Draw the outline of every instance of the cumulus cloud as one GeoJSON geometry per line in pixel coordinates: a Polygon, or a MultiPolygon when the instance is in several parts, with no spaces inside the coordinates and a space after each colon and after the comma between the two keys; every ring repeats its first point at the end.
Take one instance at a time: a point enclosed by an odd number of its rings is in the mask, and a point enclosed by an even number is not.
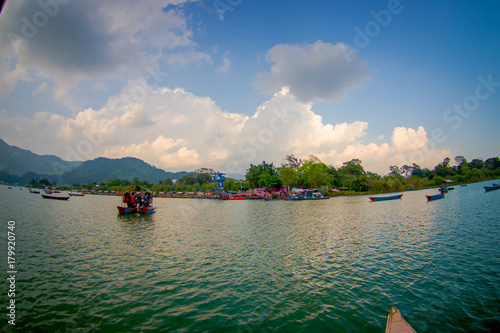
{"type": "Polygon", "coordinates": [[[365,170],[379,173],[383,175],[389,173],[389,166],[394,165],[401,166],[405,164],[412,165],[414,162],[422,167],[433,167],[443,160],[446,156],[451,156],[452,152],[448,150],[434,150],[430,147],[425,129],[421,125],[416,129],[401,127],[396,127],[393,131],[391,138],[391,144],[385,143],[378,145],[374,143],[362,144],[364,143],[349,144],[340,152],[332,152],[317,155],[322,159],[331,163],[336,166],[341,166],[343,162],[348,161],[354,158],[359,158],[363,163],[365,170]]]}
{"type": "MultiPolygon", "coordinates": [[[[279,164],[287,153],[302,157],[316,154],[323,162],[339,167],[343,162],[356,158],[362,159],[365,170],[386,174],[389,166],[416,163],[422,166],[433,166],[444,159],[450,152],[430,149],[425,129],[421,126],[416,129],[400,127],[394,129],[390,143],[377,144],[364,142],[369,123],[358,121],[347,123],[329,124],[313,111],[311,104],[300,102],[287,88],[283,88],[270,99],[258,107],[252,117],[234,113],[225,112],[210,98],[197,96],[182,89],[155,88],[149,91],[143,101],[118,104],[111,97],[108,103],[99,110],[87,109],[80,111],[73,118],[39,111],[32,118],[10,117],[4,113],[0,113],[0,132],[8,142],[41,154],[55,154],[66,160],[84,160],[102,156],[115,158],[129,156],[140,158],[161,168],[174,171],[195,169],[199,167],[209,167],[223,171],[244,173],[250,164],[260,164],[263,160],[279,164]],[[33,133],[28,138],[26,132],[33,133]]],[[[131,81],[122,94],[138,83],[131,81]]]]}
{"type": "Polygon", "coordinates": [[[288,86],[291,92],[301,101],[306,103],[317,100],[331,101],[339,99],[346,95],[349,90],[363,87],[363,82],[371,78],[366,64],[358,59],[354,53],[347,57],[345,52],[350,50],[343,43],[331,44],[318,41],[313,44],[292,45],[288,44],[277,44],[267,52],[267,59],[275,64],[271,66],[271,72],[258,73],[257,84],[262,89],[273,92],[284,86],[288,86]]]}
{"type": "MultiPolygon", "coordinates": [[[[20,67],[32,71],[35,75],[55,80],[55,97],[60,99],[72,88],[81,81],[87,79],[98,80],[116,77],[138,69],[144,71],[145,66],[151,66],[164,53],[177,47],[189,47],[194,45],[192,38],[193,34],[186,24],[186,19],[179,7],[172,6],[171,10],[164,10],[168,4],[178,5],[186,1],[177,1],[153,0],[145,2],[139,2],[131,0],[114,0],[106,1],[90,0],[88,1],[72,1],[66,4],[61,4],[56,1],[51,2],[11,1],[6,4],[0,25],[0,47],[4,50],[3,55],[4,59],[17,59],[20,67]]],[[[187,61],[210,58],[208,56],[194,52],[187,61]]]]}

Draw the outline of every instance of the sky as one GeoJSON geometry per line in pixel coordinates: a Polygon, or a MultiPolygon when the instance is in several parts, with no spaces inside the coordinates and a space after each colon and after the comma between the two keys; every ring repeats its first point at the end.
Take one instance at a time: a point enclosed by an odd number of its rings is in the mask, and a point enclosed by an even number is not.
{"type": "Polygon", "coordinates": [[[278,166],[289,153],[306,160],[311,155],[336,168],[353,159],[360,159],[365,170],[385,175],[392,165],[417,164],[431,169],[447,157],[463,156],[469,160],[500,156],[500,1],[440,1],[398,0],[380,1],[198,0],[105,0],[58,0],[8,1],[0,14],[0,137],[8,143],[39,154],[56,155],[65,160],[87,160],[102,156],[110,158],[136,157],[167,171],[191,171],[203,166],[224,172],[245,174],[250,165],[271,162],[278,166]]]}

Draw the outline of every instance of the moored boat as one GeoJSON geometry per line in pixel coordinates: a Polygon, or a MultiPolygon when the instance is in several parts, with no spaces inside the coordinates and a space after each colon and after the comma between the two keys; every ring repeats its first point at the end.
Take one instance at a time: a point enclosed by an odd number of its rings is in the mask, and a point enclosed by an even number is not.
{"type": "Polygon", "coordinates": [[[388,333],[416,333],[416,332],[403,318],[399,310],[394,306],[392,306],[387,320],[386,328],[385,332],[388,333]]]}
{"type": "Polygon", "coordinates": [[[372,202],[377,201],[382,201],[391,200],[402,199],[400,198],[404,195],[402,194],[398,195],[389,196],[381,197],[369,197],[369,198],[372,202]]]}
{"type": "Polygon", "coordinates": [[[226,196],[222,197],[223,200],[245,200],[249,198],[245,195],[243,194],[238,194],[234,195],[226,196]]]}
{"type": "Polygon", "coordinates": [[[69,198],[69,196],[55,196],[51,195],[44,194],[40,195],[45,199],[63,200],[68,200],[69,198]]]}
{"type": "Polygon", "coordinates": [[[436,200],[441,199],[445,197],[445,194],[443,193],[439,193],[441,194],[431,195],[426,195],[428,201],[436,200]]]}
{"type": "Polygon", "coordinates": [[[82,197],[86,194],[79,193],[69,192],[68,195],[71,196],[82,196],[82,197]]]}
{"type": "Polygon", "coordinates": [[[485,191],[487,192],[495,190],[500,189],[500,184],[492,184],[492,186],[484,186],[485,191]]]}
{"type": "Polygon", "coordinates": [[[34,190],[30,190],[30,193],[40,194],[40,191],[34,190]]]}

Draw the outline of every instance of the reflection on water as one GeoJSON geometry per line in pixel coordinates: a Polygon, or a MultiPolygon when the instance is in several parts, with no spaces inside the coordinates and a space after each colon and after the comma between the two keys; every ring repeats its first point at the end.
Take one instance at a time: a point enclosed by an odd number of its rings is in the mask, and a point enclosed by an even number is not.
{"type": "Polygon", "coordinates": [[[406,192],[401,200],[372,202],[366,196],[340,197],[319,201],[231,201],[155,198],[156,213],[149,215],[118,215],[116,208],[120,198],[95,196],[75,197],[65,202],[44,199],[27,191],[11,191],[0,185],[2,217],[16,220],[19,245],[19,289],[18,328],[23,331],[123,331],[142,330],[165,331],[324,331],[334,332],[367,331],[382,332],[391,305],[396,305],[417,331],[487,331],[500,323],[499,232],[498,224],[500,192],[483,193],[480,183],[449,192],[443,200],[428,203],[425,196],[436,190],[406,192]]]}

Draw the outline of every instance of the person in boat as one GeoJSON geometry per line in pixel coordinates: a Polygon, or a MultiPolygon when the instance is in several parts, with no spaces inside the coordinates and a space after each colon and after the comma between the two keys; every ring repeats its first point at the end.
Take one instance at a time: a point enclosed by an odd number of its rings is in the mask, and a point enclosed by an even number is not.
{"type": "Polygon", "coordinates": [[[136,208],[137,200],[136,202],[136,197],[134,193],[131,193],[130,198],[130,203],[128,205],[129,208],[136,208]]]}

